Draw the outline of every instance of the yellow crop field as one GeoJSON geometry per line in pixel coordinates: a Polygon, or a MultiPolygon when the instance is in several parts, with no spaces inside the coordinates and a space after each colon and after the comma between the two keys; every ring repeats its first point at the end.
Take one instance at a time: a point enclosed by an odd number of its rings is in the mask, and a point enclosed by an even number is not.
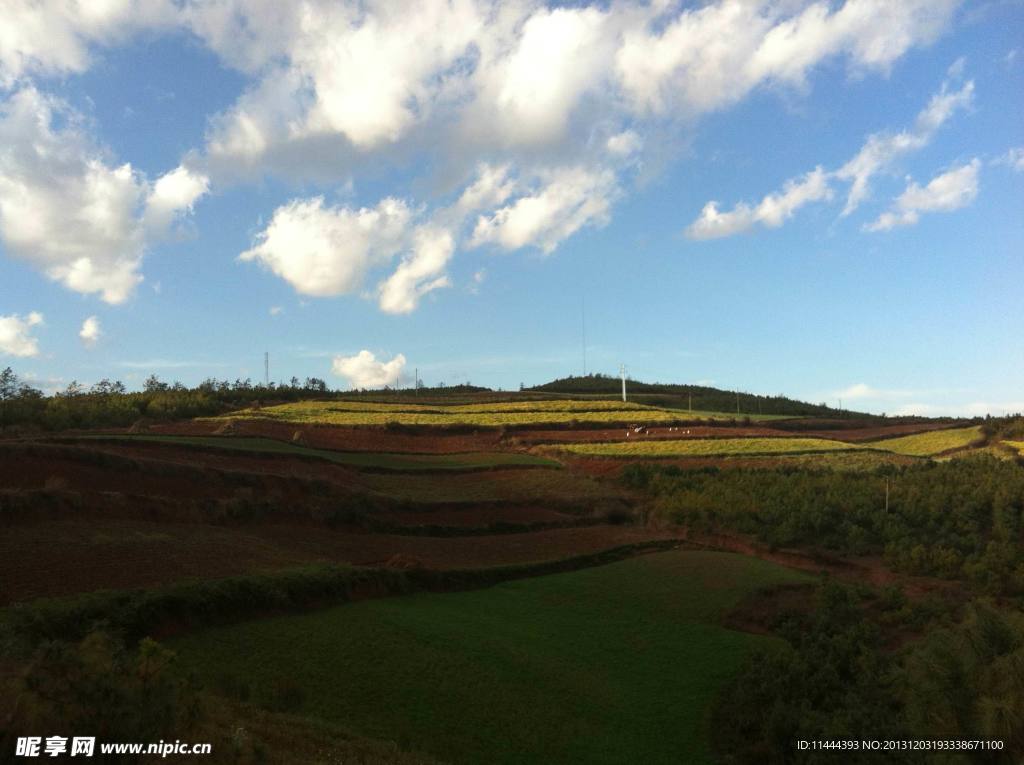
{"type": "Polygon", "coordinates": [[[864,447],[843,442],[817,438],[723,438],[716,439],[653,440],[647,441],[640,440],[609,443],[586,443],[572,444],[562,447],[565,451],[591,456],[668,458],[673,457],[784,454],[856,450],[864,447]]]}
{"type": "MultiPolygon", "coordinates": [[[[387,403],[352,400],[339,400],[334,402],[318,401],[307,401],[284,405],[291,408],[308,409],[317,411],[328,410],[336,412],[392,412],[455,414],[510,412],[580,412],[603,411],[633,411],[653,408],[636,403],[607,400],[583,401],[579,400],[505,401],[500,402],[451,405],[439,405],[408,403],[387,403]]],[[[283,407],[272,407],[278,409],[283,407]]]]}
{"type": "Polygon", "coordinates": [[[687,420],[732,419],[732,414],[701,412],[686,412],[613,401],[552,400],[548,401],[511,402],[463,405],[446,407],[343,401],[306,401],[256,409],[245,409],[212,419],[265,419],[298,424],[322,424],[344,426],[381,426],[393,423],[418,426],[465,426],[488,427],[545,425],[561,425],[569,422],[618,424],[632,423],[649,425],[687,420]]]}
{"type": "Polygon", "coordinates": [[[864,445],[873,448],[910,456],[930,456],[954,449],[966,447],[982,438],[981,426],[971,426],[969,427],[932,431],[901,437],[872,442],[864,445]]]}
{"type": "Polygon", "coordinates": [[[1015,449],[1021,456],[1024,456],[1024,441],[1004,441],[1003,443],[1010,447],[1015,449]]]}

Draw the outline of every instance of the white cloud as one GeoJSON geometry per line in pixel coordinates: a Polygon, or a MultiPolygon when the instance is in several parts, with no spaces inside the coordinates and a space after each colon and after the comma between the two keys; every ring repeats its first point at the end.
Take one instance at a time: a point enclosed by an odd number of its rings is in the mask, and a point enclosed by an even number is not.
{"type": "Polygon", "coordinates": [[[15,314],[0,317],[0,354],[21,357],[30,357],[37,356],[39,352],[37,339],[30,334],[33,327],[43,324],[43,315],[37,312],[32,312],[23,317],[15,314]]]}
{"type": "Polygon", "coordinates": [[[499,209],[489,216],[480,216],[474,228],[470,243],[471,248],[492,242],[512,251],[527,246],[534,246],[549,254],[563,241],[585,225],[603,225],[607,222],[612,201],[618,193],[614,173],[608,170],[579,167],[568,167],[544,172],[540,180],[541,186],[534,191],[520,196],[512,203],[499,209]]]}
{"type": "MultiPolygon", "coordinates": [[[[90,3],[14,0],[13,23],[0,25],[0,88],[29,73],[56,74],[85,71],[97,48],[125,39],[139,30],[175,26],[189,30],[226,64],[248,75],[251,84],[233,105],[211,119],[200,161],[213,182],[268,173],[335,183],[398,157],[403,162],[427,153],[449,172],[443,194],[459,188],[459,202],[442,210],[429,204],[409,214],[398,241],[390,240],[387,220],[369,234],[359,228],[360,212],[304,199],[278,209],[258,244],[241,256],[262,263],[306,295],[344,294],[359,288],[367,271],[404,252],[405,258],[379,288],[382,308],[404,311],[427,291],[446,284],[443,268],[462,239],[465,216],[480,212],[469,245],[491,242],[510,250],[533,245],[548,253],[586,225],[604,225],[629,172],[665,163],[643,162],[644,151],[665,152],[664,143],[639,137],[685,124],[707,112],[729,106],[760,87],[801,88],[814,69],[830,58],[844,60],[853,72],[884,71],[909,49],[932,42],[948,25],[957,0],[848,0],[844,3],[718,0],[695,6],[666,0],[552,5],[535,1],[453,0],[279,3],[268,0],[117,0],[90,3]],[[418,252],[414,232],[425,226],[450,232],[452,247],[433,246],[430,256],[418,252]]],[[[165,228],[207,191],[210,181],[196,170],[180,166],[151,185],[128,165],[113,167],[92,150],[85,152],[109,187],[107,209],[118,212],[120,225],[103,227],[109,241],[104,244],[73,234],[63,244],[84,242],[85,257],[54,256],[37,235],[32,249],[20,250],[74,290],[101,293],[108,302],[124,301],[141,278],[140,263],[152,227],[165,228]]],[[[767,196],[757,208],[718,213],[724,226],[776,225],[826,189],[804,185],[767,196]]],[[[79,183],[64,183],[70,197],[79,183]]]]}
{"type": "Polygon", "coordinates": [[[82,2],[67,2],[63,0],[5,0],[3,7],[3,22],[0,26],[0,87],[11,87],[16,80],[31,75],[59,75],[84,72],[91,63],[90,46],[122,41],[140,29],[168,26],[176,20],[176,8],[170,0],[122,0],[82,2]]]}
{"type": "Polygon", "coordinates": [[[853,400],[879,397],[883,392],[874,389],[864,383],[859,383],[849,386],[848,388],[838,391],[833,394],[834,397],[846,400],[853,400]]]}
{"type": "Polygon", "coordinates": [[[147,198],[144,216],[147,226],[152,230],[160,232],[168,228],[179,214],[192,212],[194,202],[209,192],[209,179],[206,175],[190,170],[182,165],[158,178],[147,198]]]}
{"type": "Polygon", "coordinates": [[[349,173],[354,158],[391,148],[403,141],[419,148],[428,135],[431,147],[472,163],[495,154],[558,148],[579,152],[595,125],[653,118],[687,119],[741,100],[755,87],[778,84],[801,87],[812,69],[831,57],[844,56],[852,69],[883,71],[911,48],[932,42],[947,26],[958,0],[849,0],[835,9],[824,3],[719,0],[694,8],[661,1],[547,7],[535,2],[496,3],[491,0],[429,0],[412,4],[389,0],[368,0],[356,7],[313,0],[298,5],[223,0],[185,7],[188,26],[229,64],[257,76],[257,81],[236,103],[213,121],[207,149],[220,168],[237,170],[240,162],[255,169],[320,176],[332,162],[349,173]]]}
{"type": "Polygon", "coordinates": [[[715,201],[708,202],[702,210],[700,216],[686,229],[686,235],[693,239],[706,239],[730,236],[748,230],[757,223],[770,227],[778,227],[801,207],[810,202],[832,198],[832,192],[828,183],[828,174],[819,167],[800,178],[787,181],[782,191],[767,195],[754,208],[742,202],[729,212],[720,212],[715,201]]]}
{"type": "Polygon", "coordinates": [[[606,147],[609,152],[614,155],[623,157],[627,157],[640,151],[643,146],[643,142],[639,135],[633,130],[626,130],[609,137],[606,142],[606,147]]]}
{"type": "Polygon", "coordinates": [[[473,131],[493,136],[500,144],[543,144],[559,140],[566,134],[573,112],[587,94],[607,88],[610,73],[608,65],[614,54],[616,42],[616,24],[609,13],[595,7],[571,8],[537,9],[506,38],[502,28],[487,30],[498,37],[498,41],[484,40],[482,61],[471,79],[477,98],[468,115],[473,131]]]}
{"type": "Polygon", "coordinates": [[[80,128],[82,118],[63,103],[30,87],[17,90],[0,106],[0,208],[0,238],[11,255],[26,260],[69,289],[86,294],[98,293],[104,301],[114,304],[126,301],[142,278],[140,269],[148,238],[159,235],[183,203],[187,209],[197,194],[180,189],[183,170],[179,169],[165,176],[153,187],[127,163],[113,167],[80,128]],[[147,223],[147,207],[154,212],[147,223]]]}
{"type": "Polygon", "coordinates": [[[1024,146],[1020,147],[1013,147],[994,161],[994,164],[998,164],[1007,166],[1017,172],[1024,172],[1024,146]]]}
{"type": "Polygon", "coordinates": [[[477,179],[464,190],[455,206],[458,212],[464,215],[482,209],[491,209],[505,202],[514,191],[516,186],[515,181],[509,178],[511,166],[507,163],[497,166],[493,166],[487,163],[480,163],[477,168],[477,179]]]}
{"type": "Polygon", "coordinates": [[[956,91],[950,91],[949,81],[943,83],[941,91],[932,97],[928,105],[920,112],[912,129],[893,134],[884,132],[871,135],[858,153],[835,173],[837,178],[852,182],[843,213],[844,217],[854,211],[870,192],[869,184],[872,177],[889,166],[901,155],[922,148],[929,143],[936,130],[959,110],[969,108],[973,100],[974,82],[968,81],[956,91]]]}
{"type": "MultiPolygon", "coordinates": [[[[809,202],[832,199],[833,193],[829,182],[833,180],[850,181],[850,188],[842,215],[851,213],[869,193],[869,182],[874,175],[886,168],[900,155],[923,147],[930,141],[935,131],[958,110],[970,106],[973,96],[973,82],[967,82],[957,90],[951,91],[948,79],[918,115],[913,129],[894,134],[878,133],[871,135],[857,154],[836,171],[826,172],[820,166],[799,179],[787,181],[781,193],[768,194],[756,207],[742,201],[729,211],[721,211],[714,200],[707,202],[698,217],[685,231],[691,239],[707,239],[731,236],[748,230],[758,223],[776,228],[791,217],[796,210],[809,202]]],[[[886,213],[876,222],[880,227],[891,227],[900,223],[901,215],[886,213]]],[[[963,66],[961,58],[949,70],[958,75],[963,66]]],[[[917,222],[915,212],[904,222],[917,222]]]]}
{"type": "Polygon", "coordinates": [[[421,297],[433,290],[450,286],[450,280],[442,273],[454,252],[455,242],[449,231],[424,225],[414,233],[412,252],[404,258],[397,268],[379,287],[379,305],[383,312],[397,314],[410,313],[416,308],[421,297]]]}
{"type": "Polygon", "coordinates": [[[254,247],[238,256],[241,261],[257,261],[288,282],[301,294],[316,296],[334,296],[353,292],[362,285],[366,272],[374,266],[387,262],[403,248],[413,213],[404,201],[388,197],[372,208],[327,207],[321,196],[306,200],[294,200],[278,208],[254,247]]]}
{"type": "Polygon", "coordinates": [[[845,54],[853,68],[884,70],[912,47],[930,42],[947,26],[957,1],[908,0],[894,4],[880,0],[850,0],[834,10],[821,1],[802,8],[797,3],[719,2],[684,10],[673,18],[657,12],[658,4],[653,5],[655,19],[626,31],[617,55],[617,72],[625,94],[637,112],[660,113],[675,111],[696,114],[735,103],[760,84],[776,82],[800,85],[811,69],[829,57],[845,54]]]}
{"type": "Polygon", "coordinates": [[[973,201],[978,192],[978,174],[980,163],[978,159],[974,159],[969,163],[952,169],[935,177],[924,188],[914,182],[910,183],[902,194],[896,199],[892,210],[882,213],[875,221],[865,226],[865,230],[874,232],[888,230],[895,227],[917,224],[921,212],[947,212],[959,209],[973,201]]]}
{"type": "Polygon", "coordinates": [[[386,362],[377,360],[374,354],[367,350],[363,350],[352,356],[335,356],[332,363],[332,370],[333,374],[347,379],[351,388],[379,388],[387,386],[393,386],[400,381],[406,362],[404,355],[400,354],[395,355],[391,360],[386,362]]]}
{"type": "Polygon", "coordinates": [[[86,347],[93,347],[98,341],[102,335],[101,325],[97,316],[90,316],[85,319],[78,335],[86,347]]]}
{"type": "Polygon", "coordinates": [[[283,314],[284,310],[283,306],[272,306],[269,310],[269,315],[273,317],[283,314]]]}

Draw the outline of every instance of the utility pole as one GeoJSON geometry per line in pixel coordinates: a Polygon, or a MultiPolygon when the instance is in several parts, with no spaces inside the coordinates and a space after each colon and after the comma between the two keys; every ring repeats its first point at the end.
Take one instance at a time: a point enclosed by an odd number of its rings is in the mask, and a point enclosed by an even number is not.
{"type": "Polygon", "coordinates": [[[418,370],[418,366],[414,372],[414,394],[418,396],[419,385],[418,370]]]}
{"type": "Polygon", "coordinates": [[[582,340],[583,372],[584,378],[587,374],[586,347],[586,334],[585,311],[585,296],[583,296],[581,304],[581,318],[582,340]]]}
{"type": "Polygon", "coordinates": [[[269,388],[269,352],[265,350],[265,356],[264,360],[265,364],[265,387],[269,388]]]}
{"type": "Polygon", "coordinates": [[[627,401],[626,385],[626,368],[624,364],[620,364],[620,374],[622,382],[622,401],[625,402],[627,401]]]}

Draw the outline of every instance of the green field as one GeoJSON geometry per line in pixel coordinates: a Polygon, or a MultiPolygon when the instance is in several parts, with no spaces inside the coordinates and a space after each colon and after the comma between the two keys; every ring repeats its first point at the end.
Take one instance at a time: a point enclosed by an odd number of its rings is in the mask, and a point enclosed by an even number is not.
{"type": "Polygon", "coordinates": [[[326,424],[344,426],[380,426],[390,424],[443,427],[448,426],[492,427],[544,425],[563,425],[571,422],[604,424],[638,423],[653,424],[692,420],[728,420],[744,417],[763,420],[776,418],[770,415],[738,415],[714,412],[690,412],[612,401],[552,400],[463,405],[446,407],[343,401],[305,401],[255,409],[239,410],[215,419],[265,419],[300,424],[326,424]]]}
{"type": "Polygon", "coordinates": [[[735,673],[752,648],[771,640],[719,627],[721,615],[749,593],[774,584],[807,581],[806,577],[766,562],[724,553],[680,551],[646,556],[577,572],[515,581],[484,590],[449,594],[427,594],[363,601],[309,614],[277,617],[194,633],[171,643],[184,666],[215,687],[247,684],[255,701],[273,699],[281,685],[302,689],[292,695],[297,713],[342,724],[361,735],[392,741],[452,763],[690,763],[710,761],[706,712],[717,690],[735,673]]]}
{"type": "Polygon", "coordinates": [[[561,467],[557,461],[529,454],[510,452],[441,454],[409,454],[354,452],[344,452],[310,448],[265,438],[213,436],[171,436],[149,435],[113,436],[80,437],[92,440],[129,442],[146,442],[189,447],[212,448],[251,453],[316,458],[355,468],[403,471],[428,471],[447,470],[458,471],[504,467],[561,467]]]}
{"type": "Polygon", "coordinates": [[[865,446],[910,456],[929,456],[953,449],[963,448],[983,438],[980,425],[960,428],[932,431],[867,443],[865,446]]]}
{"type": "Polygon", "coordinates": [[[862,450],[863,446],[828,439],[812,438],[723,438],[718,439],[642,440],[607,443],[582,443],[566,445],[558,448],[574,453],[591,456],[658,458],[728,455],[767,455],[862,450]]]}

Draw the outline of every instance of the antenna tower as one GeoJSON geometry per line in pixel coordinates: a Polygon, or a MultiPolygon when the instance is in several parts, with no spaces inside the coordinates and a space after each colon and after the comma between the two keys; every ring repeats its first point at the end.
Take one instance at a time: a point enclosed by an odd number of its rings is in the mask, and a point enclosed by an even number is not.
{"type": "Polygon", "coordinates": [[[269,387],[269,352],[265,351],[264,357],[265,375],[265,387],[269,387]]]}

